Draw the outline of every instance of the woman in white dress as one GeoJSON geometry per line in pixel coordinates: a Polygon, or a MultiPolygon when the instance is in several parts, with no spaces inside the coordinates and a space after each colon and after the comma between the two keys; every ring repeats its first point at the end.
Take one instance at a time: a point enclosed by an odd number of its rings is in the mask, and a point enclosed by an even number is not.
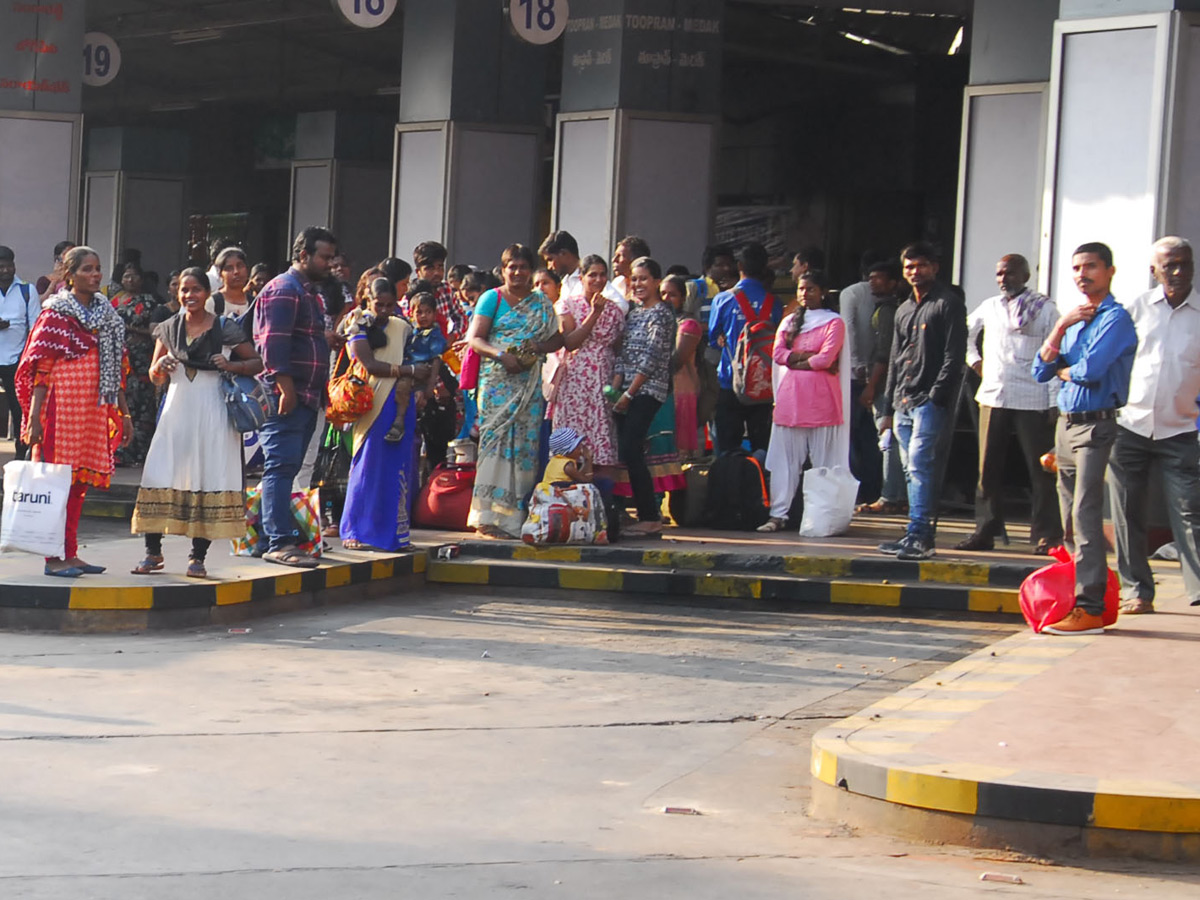
{"type": "Polygon", "coordinates": [[[155,328],[156,345],[149,372],[152,382],[168,386],[158,426],[146,457],[131,530],[145,535],[146,557],[132,570],[134,574],[148,574],[163,569],[162,534],[184,535],[193,538],[187,576],[205,578],[205,557],[212,540],[241,537],[245,529],[241,448],[241,435],[231,426],[219,384],[222,372],[251,376],[260,373],[263,364],[235,321],[208,313],[209,286],[206,274],[198,266],[181,272],[179,290],[180,312],[155,328]]]}

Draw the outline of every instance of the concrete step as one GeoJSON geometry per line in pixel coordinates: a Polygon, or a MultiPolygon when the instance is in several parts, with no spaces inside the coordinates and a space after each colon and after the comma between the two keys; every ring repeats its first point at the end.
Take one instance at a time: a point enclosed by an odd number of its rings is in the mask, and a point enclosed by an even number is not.
{"type": "Polygon", "coordinates": [[[564,560],[486,558],[461,554],[457,559],[439,559],[434,549],[425,574],[429,583],[480,586],[600,591],[642,594],[690,599],[721,598],[723,607],[733,604],[747,609],[777,612],[813,611],[837,605],[961,613],[981,613],[1010,616],[1020,614],[1016,589],[1010,588],[920,580],[915,566],[909,570],[909,580],[875,579],[830,573],[797,574],[784,571],[777,574],[747,571],[702,571],[696,568],[666,568],[661,565],[627,565],[564,560]]]}
{"type": "Polygon", "coordinates": [[[1027,576],[1046,563],[1029,558],[1004,561],[971,562],[958,558],[936,558],[921,563],[901,561],[877,552],[828,553],[829,548],[808,547],[818,552],[789,552],[793,547],[798,551],[802,545],[766,545],[737,552],[694,550],[695,544],[685,545],[664,541],[651,548],[640,546],[532,546],[514,541],[491,541],[464,539],[453,542],[459,559],[535,562],[545,564],[580,563],[603,567],[629,567],[659,571],[771,576],[956,585],[975,588],[1017,589],[1027,576]]]}

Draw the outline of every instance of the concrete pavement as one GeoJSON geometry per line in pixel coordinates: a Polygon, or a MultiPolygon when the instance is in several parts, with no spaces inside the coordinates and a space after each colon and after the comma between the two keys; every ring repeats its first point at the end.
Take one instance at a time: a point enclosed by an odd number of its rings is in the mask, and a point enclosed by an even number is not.
{"type": "Polygon", "coordinates": [[[938,849],[857,833],[808,816],[807,746],[815,728],[830,723],[1013,631],[1009,625],[822,614],[795,616],[670,607],[595,594],[583,598],[494,591],[413,597],[253,622],[249,634],[209,628],[184,633],[123,635],[0,634],[0,768],[8,774],[0,801],[0,889],[4,896],[45,900],[172,898],[484,897],[855,898],[886,894],[899,900],[950,900],[1018,889],[977,880],[985,870],[1019,875],[1030,898],[1092,898],[1120,891],[1173,900],[1193,895],[1198,878],[1188,869],[1126,867],[1099,873],[1050,868],[1001,855],[938,849]],[[664,814],[666,806],[695,807],[700,816],[664,814]]]}

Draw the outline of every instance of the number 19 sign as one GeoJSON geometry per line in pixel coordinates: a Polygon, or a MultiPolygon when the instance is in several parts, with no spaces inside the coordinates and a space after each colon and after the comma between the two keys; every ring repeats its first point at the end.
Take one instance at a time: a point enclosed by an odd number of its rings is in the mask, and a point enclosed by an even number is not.
{"type": "Polygon", "coordinates": [[[533,44],[548,44],[559,38],[565,30],[569,14],[568,0],[510,0],[510,13],[513,26],[520,37],[533,44]]]}
{"type": "Polygon", "coordinates": [[[121,66],[121,52],[115,41],[106,33],[90,32],[84,35],[83,60],[83,82],[87,85],[97,87],[109,84],[117,75],[121,66]]]}

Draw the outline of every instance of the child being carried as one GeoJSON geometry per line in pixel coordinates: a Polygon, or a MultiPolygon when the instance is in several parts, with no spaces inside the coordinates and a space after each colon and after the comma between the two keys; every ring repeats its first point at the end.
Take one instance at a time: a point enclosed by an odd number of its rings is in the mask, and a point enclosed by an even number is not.
{"type": "MultiPolygon", "coordinates": [[[[414,332],[406,349],[405,363],[413,366],[428,365],[433,369],[425,397],[431,394],[434,381],[440,373],[441,357],[448,345],[445,337],[437,323],[436,298],[430,293],[419,293],[411,298],[409,305],[414,317],[414,332]]],[[[400,442],[404,436],[404,420],[415,381],[412,376],[402,376],[396,380],[395,392],[397,413],[396,418],[384,439],[389,442],[400,442]]],[[[424,405],[419,397],[418,404],[424,405]]]]}

